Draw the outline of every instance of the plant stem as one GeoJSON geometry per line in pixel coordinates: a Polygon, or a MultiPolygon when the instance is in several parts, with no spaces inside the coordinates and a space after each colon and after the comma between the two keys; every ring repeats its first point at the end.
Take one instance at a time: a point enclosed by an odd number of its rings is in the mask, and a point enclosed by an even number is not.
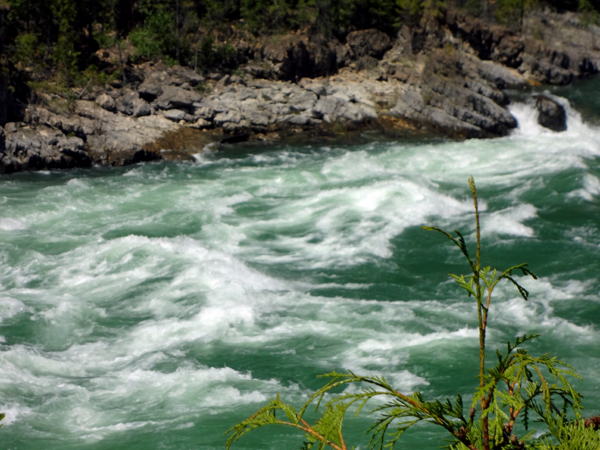
{"type": "MultiPolygon", "coordinates": [[[[326,444],[331,446],[335,450],[346,450],[346,447],[343,448],[321,435],[312,428],[304,419],[300,419],[304,427],[292,424],[285,422],[281,422],[282,424],[289,425],[302,429],[305,432],[314,436],[318,439],[326,444]]],[[[341,431],[340,434],[341,437],[341,431]]]]}
{"type": "MultiPolygon", "coordinates": [[[[474,280],[478,314],[480,350],[480,368],[479,375],[481,388],[485,387],[485,344],[487,316],[487,308],[484,308],[480,282],[480,269],[481,249],[480,236],[481,238],[477,193],[475,183],[472,175],[468,180],[473,196],[476,224],[476,260],[474,272],[474,280]]],[[[489,431],[488,418],[484,414],[483,421],[483,436],[484,450],[489,450],[489,431]]],[[[481,409],[483,414],[488,405],[484,394],[482,394],[480,399],[481,409]]]]}

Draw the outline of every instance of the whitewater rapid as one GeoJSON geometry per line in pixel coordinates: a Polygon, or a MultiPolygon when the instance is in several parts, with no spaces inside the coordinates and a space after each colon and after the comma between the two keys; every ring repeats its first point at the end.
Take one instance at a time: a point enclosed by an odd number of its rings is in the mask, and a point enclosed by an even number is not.
{"type": "MultiPolygon", "coordinates": [[[[531,104],[515,102],[510,109],[520,125],[510,136],[494,140],[391,142],[351,146],[311,146],[199,154],[196,163],[155,163],[111,170],[101,169],[11,175],[0,179],[0,409],[7,414],[0,434],[10,449],[222,448],[225,431],[278,393],[299,404],[322,382],[314,376],[334,369],[383,374],[398,388],[410,392],[418,388],[434,398],[472,389],[477,335],[475,307],[448,280],[447,273],[466,270],[457,252],[440,237],[419,229],[423,224],[462,230],[470,243],[473,239],[472,200],[465,180],[473,174],[479,187],[485,257],[503,265],[528,261],[541,280],[524,282],[532,297],[526,304],[508,284],[498,289],[489,336],[496,345],[527,331],[545,335],[534,350],[555,352],[579,368],[584,380],[580,385],[596,414],[599,399],[595,378],[599,365],[600,284],[598,254],[600,247],[600,129],[585,122],[562,98],[568,112],[568,130],[560,134],[539,127],[531,104]]],[[[248,437],[238,448],[255,449],[280,448],[290,437],[277,431],[274,438],[248,437]]],[[[407,438],[427,449],[439,447],[438,434],[407,438]]],[[[366,420],[349,434],[361,447],[366,420]]]]}

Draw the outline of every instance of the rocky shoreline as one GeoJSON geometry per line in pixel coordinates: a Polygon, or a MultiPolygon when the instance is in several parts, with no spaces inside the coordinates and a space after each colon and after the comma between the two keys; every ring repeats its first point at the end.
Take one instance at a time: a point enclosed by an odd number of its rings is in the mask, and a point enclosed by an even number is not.
{"type": "MultiPolygon", "coordinates": [[[[485,138],[505,135],[518,125],[507,109],[507,89],[523,89],[542,84],[568,84],[575,79],[596,74],[600,69],[600,52],[595,45],[600,29],[593,25],[584,27],[575,13],[531,12],[524,22],[524,34],[476,19],[456,10],[448,10],[439,18],[426,21],[414,29],[403,27],[394,38],[374,29],[351,32],[344,43],[317,35],[290,34],[277,39],[240,36],[233,43],[240,68],[232,74],[212,72],[202,76],[191,68],[152,63],[125,66],[123,78],[107,86],[74,90],[74,99],[55,94],[42,94],[24,109],[22,120],[0,126],[0,173],[35,170],[87,167],[94,165],[117,166],[164,158],[185,159],[203,143],[252,141],[275,142],[290,135],[339,134],[352,130],[377,129],[385,132],[434,134],[455,138],[485,138]]],[[[537,103],[544,111],[540,117],[560,132],[560,112],[546,100],[537,103]]]]}

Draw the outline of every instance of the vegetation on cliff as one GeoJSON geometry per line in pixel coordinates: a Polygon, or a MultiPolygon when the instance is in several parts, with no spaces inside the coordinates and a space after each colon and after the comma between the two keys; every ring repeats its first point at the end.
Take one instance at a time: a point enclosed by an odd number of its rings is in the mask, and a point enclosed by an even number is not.
{"type": "Polygon", "coordinates": [[[232,29],[241,30],[254,34],[274,34],[301,29],[335,36],[343,41],[348,32],[374,27],[391,34],[404,24],[415,25],[425,16],[434,16],[445,6],[457,7],[490,21],[496,21],[518,27],[525,10],[547,6],[559,10],[583,10],[588,21],[595,21],[600,4],[591,0],[467,0],[453,0],[443,3],[439,0],[228,0],[97,0],[0,0],[0,24],[3,44],[0,49],[4,63],[10,61],[22,69],[48,77],[48,71],[58,73],[67,84],[78,81],[81,72],[87,71],[88,78],[94,73],[105,69],[95,54],[98,49],[119,45],[124,48],[126,39],[137,47],[137,58],[141,60],[163,59],[168,62],[203,66],[227,63],[228,52],[234,51],[225,42],[232,29]],[[214,45],[214,35],[224,36],[222,45],[214,45]]]}

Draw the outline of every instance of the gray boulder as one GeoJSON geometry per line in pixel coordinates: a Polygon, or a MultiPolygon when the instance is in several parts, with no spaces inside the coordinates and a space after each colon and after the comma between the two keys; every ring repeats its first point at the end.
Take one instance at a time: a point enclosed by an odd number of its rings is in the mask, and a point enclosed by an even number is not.
{"type": "Polygon", "coordinates": [[[202,105],[196,108],[194,115],[197,117],[206,120],[210,120],[214,117],[215,113],[214,109],[209,105],[202,105]]]}
{"type": "Polygon", "coordinates": [[[183,120],[187,122],[194,122],[195,120],[194,116],[186,113],[185,111],[176,109],[171,109],[173,110],[168,110],[163,113],[164,117],[172,121],[177,122],[183,120]]]}
{"type": "Polygon", "coordinates": [[[544,127],[559,132],[567,130],[566,112],[563,106],[551,99],[544,96],[538,96],[536,99],[536,108],[538,112],[538,123],[544,127]]]}
{"type": "Polygon", "coordinates": [[[338,97],[341,93],[331,96],[323,96],[317,101],[313,110],[313,114],[317,119],[321,119],[327,122],[340,120],[357,123],[363,122],[376,119],[377,115],[374,109],[364,104],[338,97]]]}
{"type": "Polygon", "coordinates": [[[313,119],[313,118],[305,114],[294,114],[281,117],[278,120],[279,123],[285,123],[290,125],[303,126],[310,126],[320,124],[321,120],[317,119],[313,119]]]}
{"type": "Polygon", "coordinates": [[[163,89],[162,94],[156,99],[156,104],[159,108],[164,110],[175,109],[180,109],[185,110],[190,113],[194,113],[195,108],[194,103],[201,102],[202,97],[198,92],[190,91],[174,86],[168,86],[163,89]]]}
{"type": "Polygon", "coordinates": [[[214,117],[213,121],[216,126],[223,126],[228,123],[238,124],[242,120],[240,112],[233,110],[229,110],[231,111],[223,112],[218,114],[214,117]]]}
{"type": "Polygon", "coordinates": [[[180,86],[186,83],[191,86],[195,86],[204,81],[204,78],[192,69],[188,67],[177,66],[173,66],[170,70],[172,83],[177,86],[180,86]]]}
{"type": "Polygon", "coordinates": [[[145,80],[138,88],[138,92],[141,97],[148,101],[153,101],[163,93],[162,87],[160,83],[154,80],[145,80]]]}
{"type": "Polygon", "coordinates": [[[138,98],[133,101],[132,109],[132,113],[133,117],[138,117],[147,116],[152,114],[152,109],[150,105],[144,100],[140,98],[138,98]]]}
{"type": "Polygon", "coordinates": [[[26,156],[28,152],[37,149],[41,148],[41,143],[40,141],[21,133],[15,133],[8,135],[6,141],[6,153],[11,154],[15,156],[26,156]]]}
{"type": "Polygon", "coordinates": [[[204,119],[200,118],[196,120],[196,121],[192,126],[193,128],[202,129],[206,129],[211,127],[212,125],[212,123],[204,119]]]}
{"type": "Polygon", "coordinates": [[[104,109],[108,111],[113,112],[117,110],[116,104],[113,98],[108,95],[104,93],[105,94],[102,94],[96,98],[96,103],[104,109]]]}
{"type": "Polygon", "coordinates": [[[223,131],[227,132],[228,133],[241,133],[248,129],[250,127],[250,123],[245,119],[242,119],[238,122],[227,122],[222,125],[223,131]]]}
{"type": "Polygon", "coordinates": [[[344,101],[336,97],[326,96],[322,96],[316,103],[313,109],[313,113],[316,117],[320,119],[326,117],[331,117],[336,113],[338,109],[342,107],[344,103],[344,101]]]}
{"type": "Polygon", "coordinates": [[[244,105],[243,114],[244,118],[249,121],[252,125],[261,127],[265,127],[269,125],[272,121],[270,115],[267,111],[260,109],[257,101],[256,103],[248,104],[244,105]]]}
{"type": "Polygon", "coordinates": [[[118,111],[124,114],[129,115],[133,115],[133,111],[134,103],[139,97],[139,93],[135,91],[129,90],[116,100],[116,107],[118,111]]]}
{"type": "Polygon", "coordinates": [[[72,167],[90,167],[92,163],[91,159],[85,151],[84,141],[76,137],[66,137],[58,140],[56,147],[60,152],[62,154],[70,158],[68,164],[72,167]]]}
{"type": "Polygon", "coordinates": [[[407,118],[421,125],[423,125],[455,134],[470,137],[483,137],[483,133],[481,129],[467,122],[460,120],[447,112],[439,108],[430,106],[429,95],[425,95],[414,90],[406,90],[398,101],[395,107],[389,111],[391,116],[407,118]],[[428,101],[427,102],[422,98],[425,96],[428,101]]]}
{"type": "Polygon", "coordinates": [[[311,92],[305,91],[301,91],[297,92],[294,92],[289,95],[287,103],[293,111],[298,112],[306,111],[311,110],[317,101],[317,95],[311,92]]]}
{"type": "Polygon", "coordinates": [[[8,122],[10,123],[6,123],[4,127],[6,132],[9,133],[13,133],[17,132],[17,127],[15,123],[13,122],[8,122]]]}
{"type": "Polygon", "coordinates": [[[82,139],[73,136],[71,137],[64,137],[57,139],[56,147],[62,151],[65,150],[77,150],[79,151],[84,149],[85,145],[82,139]]]}
{"type": "Polygon", "coordinates": [[[55,139],[50,139],[50,134],[38,132],[29,128],[23,132],[14,133],[7,138],[5,151],[0,154],[0,173],[8,173],[25,170],[61,169],[77,167],[89,167],[92,162],[86,152],[83,140],[75,136],[67,137],[59,133],[55,139]]]}
{"type": "Polygon", "coordinates": [[[8,155],[0,155],[0,173],[10,174],[16,172],[23,170],[21,162],[17,159],[12,156],[8,155]]]}
{"type": "Polygon", "coordinates": [[[74,117],[67,117],[54,114],[43,108],[38,108],[35,112],[36,122],[43,125],[47,125],[51,127],[59,130],[66,135],[74,135],[85,141],[87,138],[86,133],[79,120],[74,117]]]}

